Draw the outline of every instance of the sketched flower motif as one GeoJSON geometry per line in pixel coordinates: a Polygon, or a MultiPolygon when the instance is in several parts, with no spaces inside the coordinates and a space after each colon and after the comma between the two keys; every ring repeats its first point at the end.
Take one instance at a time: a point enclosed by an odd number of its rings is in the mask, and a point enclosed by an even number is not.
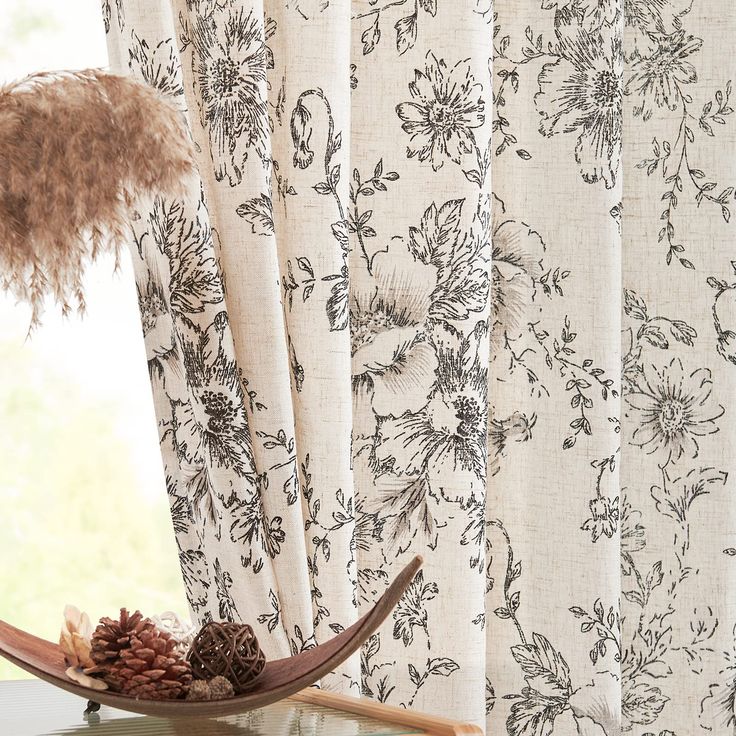
{"type": "Polygon", "coordinates": [[[314,159],[314,152],[310,147],[311,137],[313,133],[313,129],[311,120],[312,116],[309,110],[300,98],[294,108],[292,112],[290,123],[290,130],[295,150],[293,157],[293,166],[300,169],[305,169],[310,166],[314,159]]]}
{"type": "Polygon", "coordinates": [[[209,137],[210,151],[214,166],[216,180],[221,181],[227,178],[231,186],[239,184],[243,176],[243,169],[251,149],[264,158],[267,133],[267,105],[265,95],[266,73],[266,51],[262,24],[252,12],[247,13],[241,8],[215,9],[209,17],[199,15],[187,31],[193,50],[192,59],[195,91],[200,110],[201,122],[209,137]]]}
{"type": "Polygon", "coordinates": [[[560,33],[560,56],[555,62],[544,64],[538,78],[539,91],[535,96],[535,102],[541,118],[540,131],[547,138],[562,133],[574,133],[578,135],[575,158],[580,167],[582,178],[591,184],[603,180],[607,188],[612,188],[615,184],[620,162],[621,141],[622,89],[622,60],[620,36],[612,31],[589,34],[579,27],[572,27],[560,33]]]}
{"type": "Polygon", "coordinates": [[[160,41],[154,46],[150,46],[146,39],[142,39],[133,30],[131,37],[128,65],[131,71],[148,84],[152,86],[182,109],[186,109],[179,56],[174,40],[170,38],[160,41]]]}
{"type": "Polygon", "coordinates": [[[223,333],[225,325],[217,320],[198,341],[182,340],[182,361],[187,367],[189,399],[184,405],[175,407],[177,443],[181,461],[201,467],[203,457],[207,464],[201,475],[205,481],[208,474],[207,466],[213,466],[220,471],[229,470],[242,478],[254,471],[250,433],[239,376],[234,358],[227,351],[223,333]]]}
{"type": "Polygon", "coordinates": [[[541,8],[544,10],[549,10],[553,11],[557,14],[562,14],[573,13],[578,4],[578,0],[541,0],[541,8]]]}
{"type": "Polygon", "coordinates": [[[620,539],[622,563],[622,568],[628,570],[630,566],[631,555],[644,549],[646,545],[646,531],[644,527],[640,522],[641,516],[641,512],[632,508],[625,494],[621,501],[620,521],[621,535],[620,539]]]}
{"type": "Polygon", "coordinates": [[[494,196],[492,246],[491,324],[491,346],[494,354],[503,347],[506,337],[518,337],[519,330],[525,326],[525,317],[533,301],[536,289],[536,280],[542,276],[542,259],[545,247],[538,233],[522,222],[505,216],[505,207],[502,201],[494,196]]]}
{"type": "Polygon", "coordinates": [[[610,736],[620,733],[621,721],[620,705],[618,701],[620,690],[619,679],[609,672],[598,674],[588,685],[580,688],[572,693],[569,700],[570,709],[574,717],[579,736],[610,736]]]}
{"type": "Polygon", "coordinates": [[[422,411],[388,419],[381,424],[376,456],[383,467],[388,467],[394,472],[415,476],[425,473],[442,488],[443,499],[453,503],[467,503],[472,499],[473,491],[467,483],[458,479],[458,472],[468,472],[484,482],[486,471],[487,447],[487,360],[482,360],[478,352],[484,336],[474,333],[466,338],[439,327],[434,339],[438,357],[437,384],[430,396],[428,404],[422,411]],[[456,490],[459,482],[463,482],[464,490],[456,490]]]}
{"type": "Polygon", "coordinates": [[[474,79],[468,60],[460,61],[449,69],[444,59],[438,59],[430,51],[427,55],[424,70],[416,69],[414,81],[408,85],[412,100],[398,104],[395,111],[402,121],[402,129],[410,135],[410,144],[407,148],[407,157],[417,156],[420,161],[429,160],[435,171],[441,168],[447,159],[459,164],[462,156],[474,150],[476,145],[473,129],[482,126],[485,120],[482,85],[474,79]]]}
{"type": "Polygon", "coordinates": [[[611,27],[618,18],[620,4],[619,0],[542,0],[542,9],[555,10],[555,24],[559,25],[567,23],[578,23],[589,31],[598,29],[605,24],[611,27]]]}
{"type": "Polygon", "coordinates": [[[170,311],[163,286],[149,271],[145,286],[140,280],[137,284],[138,301],[144,337],[148,336],[159,327],[160,321],[165,321],[166,327],[164,333],[168,338],[172,338],[172,323],[169,316],[170,311]]]}
{"type": "Polygon", "coordinates": [[[414,642],[414,630],[417,626],[424,631],[429,643],[428,616],[425,603],[435,598],[439,593],[438,585],[434,582],[424,583],[424,572],[420,570],[395,608],[393,615],[394,622],[393,635],[394,639],[401,639],[406,648],[414,642]]]}
{"type": "Polygon", "coordinates": [[[633,109],[634,115],[641,115],[644,120],[649,120],[656,108],[666,107],[674,111],[681,102],[681,85],[697,82],[697,70],[688,58],[701,49],[702,39],[686,36],[682,30],[676,33],[656,37],[657,48],[650,56],[637,59],[632,66],[632,75],[627,82],[625,91],[627,95],[636,95],[639,99],[633,109]]]}
{"type": "Polygon", "coordinates": [[[207,562],[204,552],[200,549],[182,549],[180,540],[177,540],[179,563],[189,603],[195,614],[208,605],[208,590],[211,584],[207,562]]]}
{"type": "Polygon", "coordinates": [[[190,212],[181,200],[165,200],[157,196],[150,213],[150,236],[158,251],[168,258],[168,284],[165,290],[173,318],[192,326],[194,316],[204,312],[205,305],[220,303],[223,298],[223,286],[214,252],[213,234],[209,224],[209,215],[202,195],[197,205],[196,213],[190,212]]]}
{"type": "Polygon", "coordinates": [[[536,422],[536,415],[527,416],[524,412],[514,411],[511,416],[503,419],[494,416],[493,408],[491,408],[488,424],[489,472],[490,477],[497,475],[501,467],[501,459],[505,456],[508,443],[512,441],[519,442],[525,442],[530,440],[532,436],[532,430],[536,422]]]}
{"type": "MultiPolygon", "coordinates": [[[[708,693],[700,703],[700,721],[702,728],[713,734],[720,734],[733,733],[736,729],[736,647],[723,653],[724,659],[718,677],[718,681],[710,685],[708,693]]],[[[736,638],[736,626],[731,634],[736,638]]]]}
{"type": "Polygon", "coordinates": [[[624,24],[624,36],[626,56],[627,60],[649,55],[657,48],[659,36],[673,34],[681,29],[681,16],[688,12],[692,4],[691,0],[628,0],[623,4],[624,24]]]}
{"type": "Polygon", "coordinates": [[[609,538],[612,538],[618,528],[619,512],[619,497],[611,498],[598,496],[590,500],[589,507],[591,514],[591,518],[587,519],[582,526],[582,530],[591,532],[593,544],[604,535],[609,538]]]}
{"type": "Polygon", "coordinates": [[[264,511],[262,499],[268,496],[269,481],[266,472],[256,475],[254,485],[245,498],[232,498],[227,501],[232,504],[231,512],[233,519],[229,530],[231,542],[241,545],[248,552],[240,558],[243,567],[251,567],[254,573],[258,574],[263,568],[267,556],[273,559],[281,553],[281,547],[286,539],[286,534],[282,526],[283,519],[279,515],[269,518],[264,511]]]}
{"type": "Polygon", "coordinates": [[[214,564],[214,579],[216,587],[218,604],[218,615],[220,620],[234,622],[240,620],[238,612],[230,590],[233,584],[233,580],[230,573],[227,569],[223,569],[219,559],[216,558],[214,564]]]}
{"type": "Polygon", "coordinates": [[[619,14],[622,3],[618,0],[584,0],[577,3],[582,13],[583,23],[588,30],[598,30],[604,25],[609,26],[613,26],[619,18],[619,14]]]}
{"type": "MultiPolygon", "coordinates": [[[[217,383],[213,382],[203,391],[193,392],[191,402],[174,408],[177,426],[177,446],[182,462],[190,465],[197,484],[201,481],[209,486],[207,465],[220,469],[231,469],[241,477],[252,470],[250,448],[243,450],[249,443],[249,439],[246,420],[235,408],[226,395],[219,392],[217,383]],[[233,423],[228,425],[228,417],[232,417],[233,423]]],[[[191,356],[185,347],[185,359],[191,356]]]]}
{"type": "Polygon", "coordinates": [[[437,267],[417,261],[402,242],[396,240],[386,251],[378,253],[373,260],[372,274],[356,279],[350,294],[350,310],[353,393],[356,417],[372,412],[379,416],[399,416],[407,411],[419,411],[427,402],[427,398],[436,379],[437,360],[433,346],[427,341],[425,331],[432,296],[437,284],[437,267]]]}
{"type": "Polygon", "coordinates": [[[156,391],[160,388],[170,400],[179,403],[189,403],[189,394],[181,364],[180,332],[200,331],[195,322],[209,304],[216,304],[222,301],[222,283],[214,254],[212,231],[208,224],[208,214],[202,198],[196,204],[156,197],[146,220],[135,222],[135,240],[139,254],[145,265],[138,274],[136,281],[150,376],[156,391]]]}
{"type": "Polygon", "coordinates": [[[232,400],[227,396],[220,392],[209,390],[204,390],[201,395],[204,411],[207,416],[207,430],[214,433],[221,433],[227,430],[229,426],[236,418],[237,412],[232,400]]]}
{"type": "Polygon", "coordinates": [[[659,368],[650,363],[644,363],[642,379],[643,386],[636,391],[626,394],[626,400],[638,425],[632,434],[631,443],[644,449],[649,453],[657,453],[662,456],[665,464],[678,461],[683,455],[687,458],[697,458],[699,448],[697,438],[718,432],[716,420],[723,415],[724,409],[712,396],[711,370],[701,367],[687,375],[679,358],[674,357],[668,365],[659,368]]]}

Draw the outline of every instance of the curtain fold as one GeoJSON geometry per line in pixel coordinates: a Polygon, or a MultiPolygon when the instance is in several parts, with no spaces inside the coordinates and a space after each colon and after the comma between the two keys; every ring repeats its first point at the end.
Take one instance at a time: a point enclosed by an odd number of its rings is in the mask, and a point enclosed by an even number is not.
{"type": "Polygon", "coordinates": [[[736,268],[731,243],[736,165],[729,40],[736,31],[736,12],[718,0],[480,0],[107,0],[102,5],[112,68],[155,86],[187,115],[197,149],[199,176],[185,201],[155,199],[140,206],[131,249],[175,532],[192,613],[198,620],[239,619],[254,624],[270,658],[300,652],[349,625],[376,599],[408,556],[420,553],[426,564],[384,629],[323,686],[483,724],[489,733],[516,736],[675,736],[735,733],[736,526],[730,494],[735,438],[727,397],[733,395],[736,268]]]}

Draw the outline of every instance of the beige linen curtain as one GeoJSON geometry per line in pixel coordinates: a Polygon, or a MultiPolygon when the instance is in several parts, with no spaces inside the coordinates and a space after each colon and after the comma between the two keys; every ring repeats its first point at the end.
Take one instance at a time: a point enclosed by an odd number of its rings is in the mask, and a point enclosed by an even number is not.
{"type": "Polygon", "coordinates": [[[351,663],[322,682],[323,686],[477,722],[491,734],[518,736],[685,736],[735,733],[736,505],[732,502],[736,365],[736,266],[733,236],[736,123],[732,99],[736,10],[722,0],[475,0],[104,0],[103,13],[113,70],[144,80],[172,99],[188,117],[198,152],[199,176],[185,200],[158,199],[139,209],[131,247],[176,538],[192,611],[197,618],[250,621],[272,657],[304,650],[354,622],[411,554],[427,562],[388,624],[351,663]]]}

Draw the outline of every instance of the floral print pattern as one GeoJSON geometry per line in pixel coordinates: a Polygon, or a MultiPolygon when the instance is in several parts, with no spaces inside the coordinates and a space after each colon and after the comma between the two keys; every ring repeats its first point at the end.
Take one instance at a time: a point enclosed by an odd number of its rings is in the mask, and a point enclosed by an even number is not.
{"type": "Polygon", "coordinates": [[[716,421],[723,415],[724,409],[712,400],[712,383],[710,369],[700,368],[685,376],[681,360],[676,358],[659,370],[653,365],[645,364],[643,368],[643,388],[626,394],[626,400],[631,408],[636,425],[631,438],[632,443],[651,453],[659,453],[666,464],[677,461],[684,455],[689,458],[698,457],[698,437],[714,433],[719,430],[716,421]]]}
{"type": "Polygon", "coordinates": [[[578,136],[575,151],[575,157],[584,180],[592,183],[603,181],[608,188],[614,187],[620,161],[622,114],[622,91],[621,36],[610,29],[591,34],[576,26],[568,29],[563,26],[559,33],[558,54],[555,61],[544,65],[538,78],[539,92],[535,97],[540,116],[540,132],[548,137],[561,133],[573,133],[578,136]]]}
{"type": "Polygon", "coordinates": [[[242,180],[244,164],[251,150],[263,159],[266,155],[267,106],[264,100],[263,89],[266,83],[267,52],[262,21],[252,12],[226,5],[207,15],[197,15],[191,24],[184,24],[182,42],[192,45],[192,77],[203,128],[207,131],[215,176],[218,181],[227,178],[231,186],[235,186],[242,180]]]}
{"type": "Polygon", "coordinates": [[[657,108],[667,107],[671,110],[676,110],[681,101],[681,91],[682,85],[690,84],[697,81],[697,72],[689,57],[699,51],[703,40],[689,36],[685,37],[684,30],[663,37],[657,48],[652,51],[651,55],[637,58],[631,66],[632,73],[627,82],[627,94],[638,95],[640,100],[634,109],[635,114],[641,114],[644,120],[648,120],[657,108]]]}
{"type": "Polygon", "coordinates": [[[461,156],[475,150],[474,129],[483,125],[485,119],[481,85],[475,81],[467,61],[459,62],[449,69],[444,59],[437,60],[430,51],[424,70],[416,69],[414,79],[408,86],[413,101],[400,103],[395,109],[402,122],[402,128],[410,137],[410,144],[407,148],[407,157],[417,156],[420,161],[430,160],[434,171],[442,167],[446,158],[460,164],[461,156]]]}
{"type": "Polygon", "coordinates": [[[736,379],[736,272],[731,247],[733,115],[731,78],[712,18],[733,36],[736,19],[722,0],[496,0],[354,0],[348,5],[325,0],[189,0],[155,14],[143,0],[111,0],[101,4],[114,67],[158,88],[189,118],[201,173],[182,201],[154,199],[136,213],[131,251],[180,565],[194,616],[250,621],[273,658],[305,651],[352,624],[378,598],[409,555],[422,554],[426,563],[387,623],[352,660],[322,681],[322,686],[479,723],[490,733],[514,736],[724,736],[736,727],[735,625],[728,584],[736,563],[730,401],[736,379]]]}
{"type": "MultiPolygon", "coordinates": [[[[427,338],[426,327],[429,316],[432,295],[437,285],[437,270],[435,266],[418,262],[411,256],[408,248],[397,240],[384,252],[379,252],[372,261],[373,267],[371,277],[350,294],[350,313],[353,389],[356,402],[369,401],[372,413],[378,416],[399,416],[408,411],[421,409],[434,382],[438,359],[427,338]]],[[[370,417],[371,411],[356,405],[356,415],[370,417]]]]}

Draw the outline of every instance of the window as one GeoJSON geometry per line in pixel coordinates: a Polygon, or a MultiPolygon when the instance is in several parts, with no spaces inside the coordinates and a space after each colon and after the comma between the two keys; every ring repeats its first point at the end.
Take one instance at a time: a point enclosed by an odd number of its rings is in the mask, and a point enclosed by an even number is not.
{"type": "MultiPolygon", "coordinates": [[[[95,620],[126,605],[152,615],[170,609],[183,613],[187,610],[167,501],[131,266],[125,257],[117,274],[112,259],[101,261],[89,270],[86,282],[87,315],[62,318],[57,307],[49,303],[41,326],[26,340],[30,312],[0,291],[0,536],[0,618],[51,640],[57,640],[66,602],[75,603],[95,620]]],[[[107,65],[107,55],[99,3],[93,0],[4,0],[0,24],[0,79],[3,83],[41,69],[71,69],[107,65]]],[[[0,660],[0,680],[25,676],[4,660],[0,660]]]]}

